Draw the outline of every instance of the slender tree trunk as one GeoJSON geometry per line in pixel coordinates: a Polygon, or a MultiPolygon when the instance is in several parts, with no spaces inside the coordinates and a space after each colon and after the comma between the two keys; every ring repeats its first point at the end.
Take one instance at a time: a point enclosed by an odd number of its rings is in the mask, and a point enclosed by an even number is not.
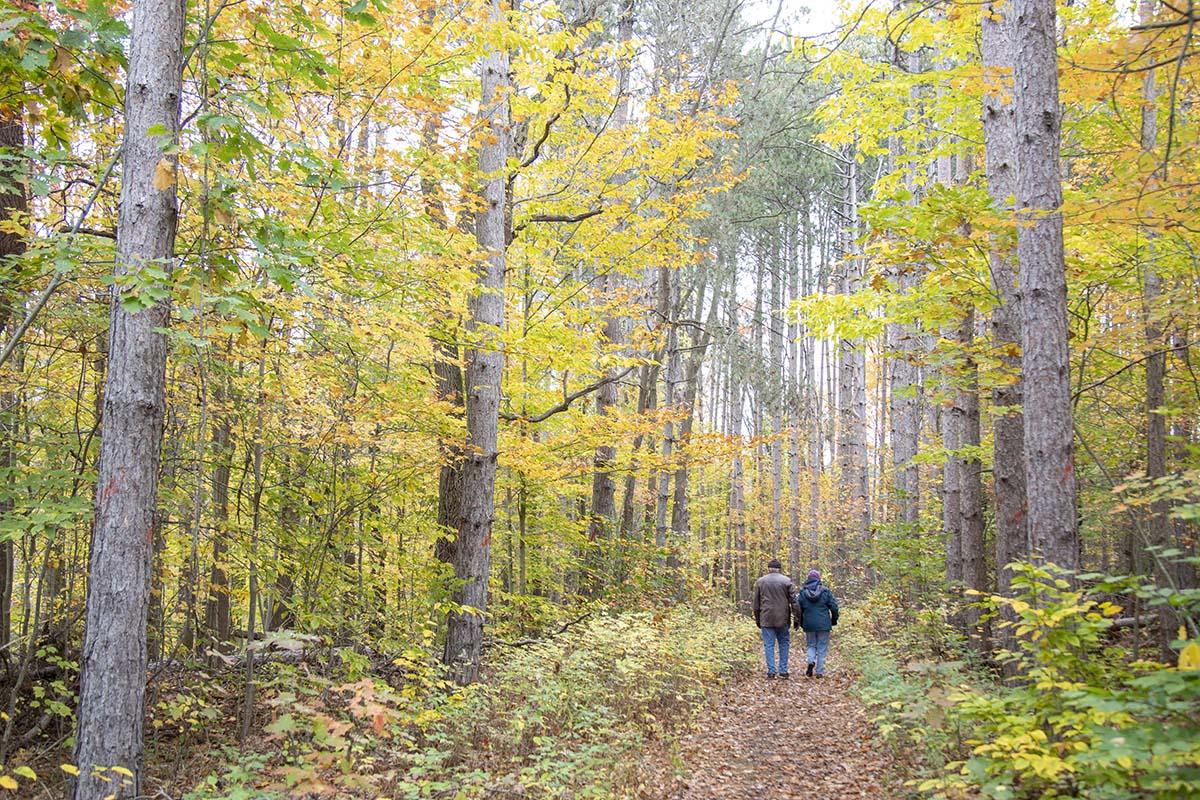
{"type": "Polygon", "coordinates": [[[783,295],[783,262],[780,256],[779,237],[776,233],[770,246],[771,287],[770,292],[768,371],[767,381],[768,387],[766,399],[771,413],[771,423],[772,507],[773,555],[779,559],[783,554],[783,409],[784,401],[783,382],[785,373],[783,359],[784,344],[783,295]]]}
{"type": "Polygon", "coordinates": [[[206,605],[206,625],[214,640],[219,643],[228,641],[230,634],[230,604],[228,580],[224,565],[227,550],[230,465],[230,423],[226,416],[218,423],[213,436],[214,454],[218,460],[213,474],[214,531],[212,541],[212,562],[210,572],[209,596],[206,605]]]}
{"type": "MultiPolygon", "coordinates": [[[[960,327],[960,341],[965,349],[961,383],[956,404],[960,414],[960,454],[957,459],[957,467],[960,497],[961,555],[961,578],[966,588],[982,592],[988,589],[985,555],[985,522],[983,510],[982,465],[977,453],[981,443],[981,427],[978,388],[978,367],[972,352],[976,322],[974,308],[967,311],[960,327]]],[[[970,640],[977,649],[981,649],[985,641],[976,632],[980,616],[977,608],[969,605],[965,612],[964,621],[970,640]]]]}
{"type": "MultiPolygon", "coordinates": [[[[801,529],[800,516],[801,506],[800,479],[803,457],[801,434],[800,335],[799,326],[794,315],[789,315],[787,322],[787,342],[788,354],[786,402],[787,406],[789,439],[788,566],[789,573],[793,576],[799,575],[801,570],[801,529]]],[[[790,242],[786,260],[788,267],[788,297],[791,302],[799,301],[801,263],[797,258],[797,246],[807,246],[804,236],[806,230],[797,229],[797,221],[793,219],[791,223],[792,236],[800,240],[790,242]]]]}
{"type": "MultiPolygon", "coordinates": [[[[704,328],[693,342],[683,377],[683,389],[681,407],[683,414],[680,423],[678,435],[680,464],[675,473],[674,497],[671,512],[671,529],[676,549],[687,540],[690,528],[688,448],[694,424],[702,368],[711,338],[711,333],[717,322],[721,292],[719,286],[714,285],[712,300],[706,317],[704,328]]],[[[703,291],[697,302],[697,310],[703,309],[703,291]]]]}
{"type": "MultiPolygon", "coordinates": [[[[622,538],[629,539],[633,537],[635,525],[637,473],[644,437],[640,432],[635,437],[631,446],[631,462],[624,486],[620,527],[622,538]]],[[[640,371],[638,399],[636,409],[639,417],[645,414],[652,406],[651,399],[654,395],[653,388],[657,381],[658,367],[653,364],[644,364],[640,371]]]]}
{"type": "MultiPolygon", "coordinates": [[[[667,364],[664,389],[664,408],[674,411],[676,389],[680,381],[681,366],[676,319],[679,314],[679,291],[677,270],[664,267],[661,271],[662,291],[668,298],[667,364]]],[[[659,471],[657,479],[657,497],[655,535],[655,546],[661,550],[667,546],[667,513],[670,496],[669,485],[670,474],[666,468],[672,459],[675,441],[675,424],[669,417],[664,424],[661,454],[663,469],[659,471]]]]}
{"type": "Polygon", "coordinates": [[[1062,233],[1060,162],[1061,109],[1058,91],[1055,0],[1013,0],[1013,10],[1016,14],[1014,88],[1017,135],[1017,204],[1019,219],[1017,238],[1022,314],[1022,369],[1025,380],[1025,455],[1030,532],[1037,557],[1071,570],[1079,566],[1079,550],[1067,314],[1067,293],[1062,233]]]}
{"type": "MultiPolygon", "coordinates": [[[[159,459],[164,410],[164,384],[167,344],[163,330],[169,323],[169,305],[165,300],[134,313],[127,312],[114,289],[110,327],[109,361],[105,386],[101,452],[90,563],[84,639],[81,652],[78,722],[74,761],[81,773],[70,789],[75,800],[141,795],[147,619],[159,459]],[[133,772],[132,779],[110,771],[115,765],[133,772]]],[[[179,132],[183,51],[184,5],[170,0],[135,0],[131,14],[131,39],[126,93],[123,177],[117,235],[116,274],[125,275],[152,265],[169,273],[172,266],[177,214],[174,159],[163,155],[161,130],[172,143],[179,132]]]]}
{"type": "MultiPolygon", "coordinates": [[[[476,220],[476,241],[488,256],[479,276],[480,291],[471,297],[469,332],[473,340],[466,359],[466,396],[468,445],[463,472],[463,507],[454,556],[455,576],[461,587],[455,590],[455,602],[469,610],[449,614],[444,660],[459,684],[471,683],[478,679],[487,597],[494,504],[500,386],[504,357],[493,331],[501,330],[504,320],[504,302],[506,178],[503,173],[508,156],[508,56],[505,50],[493,47],[483,59],[481,107],[490,131],[479,147],[479,168],[485,180],[482,194],[484,205],[476,220]]],[[[499,26],[505,12],[501,0],[492,0],[489,22],[499,26]]]]}

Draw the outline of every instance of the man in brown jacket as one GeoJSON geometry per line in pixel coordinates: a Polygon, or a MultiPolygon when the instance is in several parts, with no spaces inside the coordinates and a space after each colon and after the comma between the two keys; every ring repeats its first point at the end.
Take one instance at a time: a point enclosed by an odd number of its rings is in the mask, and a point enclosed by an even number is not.
{"type": "Polygon", "coordinates": [[[788,662],[790,639],[789,631],[795,590],[791,578],[781,573],[781,563],[773,558],[768,564],[768,572],[757,580],[755,585],[753,603],[754,617],[762,636],[768,679],[776,678],[776,674],[785,679],[789,677],[788,662]],[[779,651],[778,670],[777,674],[775,654],[776,643],[779,651]]]}

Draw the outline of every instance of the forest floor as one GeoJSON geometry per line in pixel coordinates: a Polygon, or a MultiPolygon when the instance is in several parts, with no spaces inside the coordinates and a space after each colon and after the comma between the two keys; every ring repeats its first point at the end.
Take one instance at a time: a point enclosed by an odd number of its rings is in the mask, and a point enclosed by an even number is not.
{"type": "Polygon", "coordinates": [[[850,692],[855,677],[844,670],[844,660],[831,657],[825,678],[804,678],[804,657],[801,649],[789,680],[767,679],[760,673],[739,678],[717,694],[693,731],[681,739],[655,794],[648,795],[655,800],[730,800],[759,797],[834,800],[841,798],[906,798],[890,751],[876,733],[864,708],[850,692]]]}

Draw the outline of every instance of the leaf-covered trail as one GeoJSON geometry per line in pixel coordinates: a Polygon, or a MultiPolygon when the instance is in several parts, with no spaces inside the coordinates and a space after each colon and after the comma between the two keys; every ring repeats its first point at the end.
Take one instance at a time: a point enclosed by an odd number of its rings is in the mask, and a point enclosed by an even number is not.
{"type": "Polygon", "coordinates": [[[767,680],[760,673],[737,680],[719,694],[694,731],[681,740],[674,764],[666,768],[674,774],[663,780],[654,800],[740,800],[758,797],[833,800],[840,798],[903,798],[889,752],[876,735],[865,710],[850,693],[853,677],[839,670],[838,660],[831,659],[827,678],[805,679],[802,648],[790,680],[767,680]]]}

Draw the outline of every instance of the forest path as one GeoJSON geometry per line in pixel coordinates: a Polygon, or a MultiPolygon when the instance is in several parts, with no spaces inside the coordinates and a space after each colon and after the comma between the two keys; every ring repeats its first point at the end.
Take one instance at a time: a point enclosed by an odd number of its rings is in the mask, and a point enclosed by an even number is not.
{"type": "Polygon", "coordinates": [[[804,650],[793,648],[792,678],[769,680],[759,673],[736,680],[716,696],[695,730],[680,741],[672,776],[661,781],[655,800],[743,800],[752,798],[836,800],[840,798],[896,798],[906,796],[899,787],[891,755],[875,731],[864,708],[850,692],[854,677],[840,668],[842,661],[832,653],[825,678],[804,678],[804,650]]]}

